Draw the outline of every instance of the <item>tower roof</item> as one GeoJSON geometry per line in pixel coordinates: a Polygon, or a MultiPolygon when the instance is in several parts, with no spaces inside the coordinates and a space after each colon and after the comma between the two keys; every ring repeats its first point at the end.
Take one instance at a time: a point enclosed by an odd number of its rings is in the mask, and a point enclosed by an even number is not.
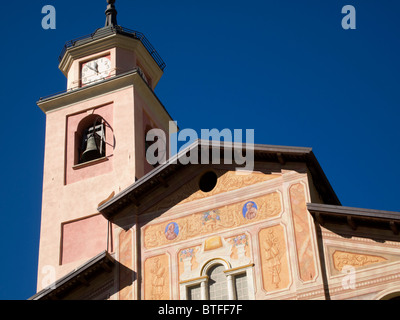
{"type": "Polygon", "coordinates": [[[59,63],[62,61],[67,51],[70,49],[85,45],[91,42],[99,40],[116,34],[126,36],[126,37],[140,41],[161,70],[162,71],[165,69],[166,65],[161,57],[143,33],[123,27],[118,25],[117,20],[117,11],[115,5],[115,0],[107,0],[108,5],[105,12],[106,18],[105,26],[101,28],[96,29],[95,32],[66,42],[58,59],[59,63]]]}

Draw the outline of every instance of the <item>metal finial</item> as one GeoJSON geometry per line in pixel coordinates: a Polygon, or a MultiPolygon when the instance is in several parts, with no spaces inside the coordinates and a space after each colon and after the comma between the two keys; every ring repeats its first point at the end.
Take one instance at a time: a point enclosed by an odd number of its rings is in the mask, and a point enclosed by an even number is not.
{"type": "Polygon", "coordinates": [[[107,4],[107,9],[105,12],[106,16],[106,20],[105,27],[112,26],[117,26],[117,11],[114,4],[115,2],[115,0],[107,0],[108,6],[107,4]]]}

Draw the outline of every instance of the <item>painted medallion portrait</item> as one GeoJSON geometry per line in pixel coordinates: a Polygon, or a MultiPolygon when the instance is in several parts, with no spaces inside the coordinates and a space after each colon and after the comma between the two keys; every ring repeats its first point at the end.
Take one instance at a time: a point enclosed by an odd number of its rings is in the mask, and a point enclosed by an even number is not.
{"type": "Polygon", "coordinates": [[[248,201],[250,202],[246,202],[243,207],[242,212],[244,218],[250,220],[255,218],[257,214],[257,208],[258,210],[256,203],[252,201],[248,201]]]}
{"type": "Polygon", "coordinates": [[[173,240],[178,236],[179,232],[179,227],[177,223],[173,222],[172,222],[168,224],[165,229],[165,235],[167,239],[168,240],[173,240]]]}

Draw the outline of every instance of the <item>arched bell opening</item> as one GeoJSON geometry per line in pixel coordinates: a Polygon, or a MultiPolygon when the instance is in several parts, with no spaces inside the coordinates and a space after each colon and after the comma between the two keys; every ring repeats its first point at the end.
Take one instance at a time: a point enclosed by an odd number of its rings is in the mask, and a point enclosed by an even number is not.
{"type": "Polygon", "coordinates": [[[76,150],[75,163],[80,164],[92,161],[101,158],[105,157],[106,153],[106,132],[105,123],[104,119],[100,115],[93,114],[84,118],[79,124],[76,133],[76,150]]]}

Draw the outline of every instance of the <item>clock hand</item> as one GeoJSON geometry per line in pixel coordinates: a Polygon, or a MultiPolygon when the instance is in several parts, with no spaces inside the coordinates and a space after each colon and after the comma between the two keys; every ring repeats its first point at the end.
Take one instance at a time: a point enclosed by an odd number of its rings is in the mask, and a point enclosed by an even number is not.
{"type": "Polygon", "coordinates": [[[94,62],[95,67],[96,71],[95,69],[96,73],[99,73],[98,68],[98,63],[96,62],[94,62]]]}
{"type": "Polygon", "coordinates": [[[87,67],[93,71],[97,71],[93,68],[88,64],[87,63],[87,67]]]}
{"type": "Polygon", "coordinates": [[[96,72],[97,74],[98,72],[98,64],[97,63],[95,64],[96,68],[94,68],[88,63],[87,65],[89,69],[90,69],[96,72]]]}

